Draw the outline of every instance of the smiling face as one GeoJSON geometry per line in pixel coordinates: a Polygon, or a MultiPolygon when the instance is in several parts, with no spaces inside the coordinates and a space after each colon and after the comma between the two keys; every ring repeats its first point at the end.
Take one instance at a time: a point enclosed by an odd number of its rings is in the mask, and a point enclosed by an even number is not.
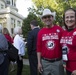
{"type": "Polygon", "coordinates": [[[51,15],[47,15],[43,17],[42,16],[42,20],[47,27],[51,27],[53,23],[54,17],[51,15]]]}
{"type": "Polygon", "coordinates": [[[64,20],[65,18],[65,23],[68,29],[70,28],[74,28],[76,23],[75,12],[74,11],[70,9],[71,10],[67,10],[65,13],[65,17],[64,20]]]}

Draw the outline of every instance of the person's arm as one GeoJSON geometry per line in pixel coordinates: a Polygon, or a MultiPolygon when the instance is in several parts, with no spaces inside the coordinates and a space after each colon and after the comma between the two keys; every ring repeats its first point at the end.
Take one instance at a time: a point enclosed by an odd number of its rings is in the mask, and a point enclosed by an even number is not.
{"type": "Polygon", "coordinates": [[[39,52],[37,52],[38,62],[39,63],[41,63],[41,53],[39,52]]]}
{"type": "Polygon", "coordinates": [[[41,74],[43,70],[42,67],[41,58],[41,54],[42,50],[41,52],[42,48],[42,39],[40,38],[42,38],[40,33],[38,33],[37,40],[37,52],[38,64],[38,70],[41,74]]]}
{"type": "Polygon", "coordinates": [[[39,52],[37,52],[38,64],[38,70],[41,74],[43,70],[42,68],[41,59],[41,53],[39,52]]]}

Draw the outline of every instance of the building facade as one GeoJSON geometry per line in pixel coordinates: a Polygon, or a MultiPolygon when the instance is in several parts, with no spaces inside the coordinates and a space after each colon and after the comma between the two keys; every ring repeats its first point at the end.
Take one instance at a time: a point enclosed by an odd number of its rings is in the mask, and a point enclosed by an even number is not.
{"type": "Polygon", "coordinates": [[[5,27],[9,30],[10,34],[13,34],[13,31],[14,27],[18,26],[22,26],[23,21],[24,17],[20,14],[18,13],[18,9],[16,7],[16,0],[0,0],[0,23],[3,27],[4,28],[5,27]]]}

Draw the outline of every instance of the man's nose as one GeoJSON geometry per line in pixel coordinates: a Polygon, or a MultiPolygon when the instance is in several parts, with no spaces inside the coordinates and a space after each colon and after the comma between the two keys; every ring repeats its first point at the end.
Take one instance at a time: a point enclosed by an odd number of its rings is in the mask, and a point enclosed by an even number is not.
{"type": "Polygon", "coordinates": [[[68,19],[69,20],[71,20],[70,16],[68,19]]]}

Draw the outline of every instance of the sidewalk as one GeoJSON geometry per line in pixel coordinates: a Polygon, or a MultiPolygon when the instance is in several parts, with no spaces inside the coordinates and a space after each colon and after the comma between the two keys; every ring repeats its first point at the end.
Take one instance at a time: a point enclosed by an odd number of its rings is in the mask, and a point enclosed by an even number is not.
{"type": "Polygon", "coordinates": [[[25,65],[29,65],[29,60],[27,59],[23,59],[23,64],[25,65]]]}

